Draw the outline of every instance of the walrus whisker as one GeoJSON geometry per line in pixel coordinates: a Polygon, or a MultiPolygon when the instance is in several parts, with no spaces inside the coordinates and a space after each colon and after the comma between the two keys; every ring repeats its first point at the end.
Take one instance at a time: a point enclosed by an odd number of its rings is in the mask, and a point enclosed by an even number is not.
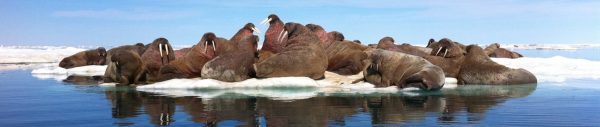
{"type": "Polygon", "coordinates": [[[447,54],[449,49],[446,49],[443,57],[446,57],[447,54]]]}
{"type": "Polygon", "coordinates": [[[435,56],[437,56],[440,52],[442,49],[442,47],[440,47],[436,53],[435,56]]]}
{"type": "Polygon", "coordinates": [[[256,31],[259,35],[261,32],[257,29],[255,28],[257,27],[253,27],[251,28],[255,33],[256,31]]]}

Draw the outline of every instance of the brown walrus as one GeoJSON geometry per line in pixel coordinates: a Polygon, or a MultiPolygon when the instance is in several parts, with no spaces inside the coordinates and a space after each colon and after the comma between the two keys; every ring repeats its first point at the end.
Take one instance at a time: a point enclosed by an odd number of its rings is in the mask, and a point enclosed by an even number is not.
{"type": "Polygon", "coordinates": [[[320,45],[320,41],[318,37],[301,24],[295,23],[286,23],[284,27],[284,35],[280,38],[288,38],[286,43],[287,45],[282,51],[254,64],[257,77],[265,78],[272,77],[301,76],[308,77],[314,79],[319,79],[324,78],[324,73],[326,70],[328,61],[327,56],[323,55],[324,53],[323,49],[320,45]]]}
{"type": "Polygon", "coordinates": [[[157,38],[151,43],[146,46],[146,49],[142,55],[141,53],[141,57],[146,67],[147,74],[148,78],[146,78],[150,81],[153,81],[157,79],[159,75],[159,71],[162,66],[166,65],[170,62],[175,60],[175,54],[170,44],[167,39],[163,38],[157,38]]]}
{"type": "Polygon", "coordinates": [[[501,48],[499,44],[497,43],[493,43],[484,49],[484,53],[485,52],[487,56],[497,58],[511,58],[511,59],[523,57],[523,55],[519,54],[519,53],[508,50],[504,48],[501,48]]]}
{"type": "Polygon", "coordinates": [[[160,70],[160,77],[158,81],[166,80],[176,78],[189,78],[200,77],[202,68],[206,62],[216,57],[219,51],[224,50],[228,50],[226,46],[222,46],[222,44],[230,43],[226,39],[217,37],[213,32],[207,32],[202,36],[201,40],[197,44],[193,46],[191,50],[186,53],[184,57],[171,62],[167,65],[163,66],[160,70]]]}
{"type": "Polygon", "coordinates": [[[207,62],[202,69],[201,77],[206,78],[215,79],[220,81],[233,82],[242,81],[250,78],[255,76],[255,74],[252,65],[256,60],[255,55],[257,51],[256,46],[258,42],[258,36],[252,35],[247,37],[239,42],[235,42],[238,44],[236,51],[224,53],[219,55],[213,59],[207,62]]]}
{"type": "MultiPolygon", "coordinates": [[[[256,29],[255,25],[252,23],[247,23],[239,30],[238,31],[235,35],[231,37],[232,38],[228,40],[233,43],[240,42],[247,37],[252,36],[254,31],[255,32],[260,33],[258,29],[256,29]]],[[[237,47],[237,44],[236,45],[237,47]]]]}
{"type": "Polygon", "coordinates": [[[110,60],[111,64],[107,68],[105,75],[104,82],[116,82],[118,86],[134,84],[140,84],[144,83],[146,75],[145,66],[140,56],[137,52],[129,50],[116,50],[112,55],[110,60]]]}
{"type": "Polygon", "coordinates": [[[507,84],[515,84],[536,83],[537,81],[534,75],[523,69],[511,69],[491,61],[482,49],[478,46],[472,45],[468,48],[460,43],[445,38],[437,42],[433,41],[428,45],[433,49],[430,56],[425,56],[424,58],[443,69],[446,76],[458,78],[458,84],[484,84],[488,85],[507,84]],[[506,78],[508,77],[513,79],[506,78]]]}
{"type": "Polygon", "coordinates": [[[279,53],[285,46],[286,45],[284,41],[279,38],[283,34],[284,24],[278,16],[274,14],[270,14],[266,19],[261,22],[261,24],[269,23],[269,27],[265,33],[265,38],[263,42],[263,44],[259,52],[259,61],[262,61],[267,58],[276,53],[279,53]]]}
{"type": "Polygon", "coordinates": [[[369,66],[363,70],[364,80],[375,85],[377,87],[381,87],[396,86],[400,88],[415,87],[425,90],[437,90],[443,87],[445,80],[444,72],[441,68],[432,64],[426,60],[420,57],[403,53],[390,51],[380,49],[376,49],[372,51],[367,51],[370,57],[366,61],[369,66]]]}
{"type": "Polygon", "coordinates": [[[377,45],[377,48],[386,50],[400,52],[412,55],[421,56],[421,57],[426,56],[430,55],[429,54],[430,49],[422,47],[414,46],[405,43],[401,45],[396,45],[394,39],[391,37],[385,37],[381,39],[380,40],[377,45]]]}
{"type": "Polygon", "coordinates": [[[333,72],[342,75],[352,75],[357,74],[363,70],[364,66],[363,60],[367,58],[367,54],[363,52],[368,47],[352,42],[348,41],[344,41],[344,37],[342,33],[335,31],[329,32],[327,33],[321,26],[314,24],[308,24],[305,26],[321,40],[321,45],[328,59],[327,71],[333,72]]]}
{"type": "Polygon", "coordinates": [[[65,68],[67,69],[75,67],[83,66],[88,65],[103,65],[105,64],[107,52],[105,48],[101,47],[98,47],[100,48],[83,51],[62,59],[59,64],[59,67],[65,68]]]}
{"type": "Polygon", "coordinates": [[[476,45],[470,45],[465,48],[467,52],[464,61],[461,65],[463,66],[460,70],[460,72],[457,78],[459,84],[479,84],[498,85],[519,84],[536,83],[537,81],[536,77],[531,73],[524,69],[512,69],[494,62],[487,56],[482,48],[476,45]]]}

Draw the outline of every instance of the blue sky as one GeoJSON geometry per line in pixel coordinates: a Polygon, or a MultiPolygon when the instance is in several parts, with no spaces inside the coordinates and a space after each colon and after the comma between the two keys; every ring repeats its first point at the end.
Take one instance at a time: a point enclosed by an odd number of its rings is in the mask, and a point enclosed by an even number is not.
{"type": "MultiPolygon", "coordinates": [[[[398,43],[424,44],[430,38],[439,39],[445,37],[464,43],[488,44],[493,42],[506,43],[538,43],[600,43],[600,0],[575,0],[571,1],[553,0],[544,1],[540,0],[484,0],[419,1],[375,0],[364,1],[332,0],[323,1],[311,0],[294,1],[272,0],[209,1],[163,0],[128,1],[114,0],[95,1],[69,0],[48,1],[42,0],[1,0],[0,5],[0,45],[89,45],[110,46],[128,44],[139,42],[148,43],[158,37],[166,37],[174,45],[194,45],[204,32],[215,32],[218,36],[229,38],[247,22],[253,22],[264,32],[267,26],[257,24],[270,14],[275,13],[285,22],[314,23],[322,25],[328,31],[341,31],[348,40],[358,39],[365,43],[374,43],[384,36],[394,37],[398,43]]],[[[264,35],[260,34],[261,42],[264,35]]]]}

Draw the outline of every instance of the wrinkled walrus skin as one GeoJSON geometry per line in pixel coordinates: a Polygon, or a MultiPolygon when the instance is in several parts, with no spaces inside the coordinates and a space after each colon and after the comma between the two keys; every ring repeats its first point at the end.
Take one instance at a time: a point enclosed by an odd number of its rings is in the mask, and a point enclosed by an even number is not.
{"type": "Polygon", "coordinates": [[[437,90],[443,87],[445,81],[445,77],[443,71],[440,67],[434,65],[422,58],[417,56],[396,52],[378,49],[366,52],[370,52],[369,58],[365,62],[370,65],[364,69],[363,74],[366,81],[373,84],[377,87],[397,86],[398,88],[415,87],[425,90],[437,90]]]}
{"type": "Polygon", "coordinates": [[[319,79],[323,78],[327,67],[328,59],[324,54],[323,48],[321,47],[319,38],[302,25],[297,23],[286,23],[284,27],[284,31],[287,31],[289,34],[283,38],[288,38],[286,41],[287,46],[279,53],[277,53],[255,64],[256,76],[261,78],[278,77],[286,77],[293,76],[308,77],[314,79],[319,79]]]}

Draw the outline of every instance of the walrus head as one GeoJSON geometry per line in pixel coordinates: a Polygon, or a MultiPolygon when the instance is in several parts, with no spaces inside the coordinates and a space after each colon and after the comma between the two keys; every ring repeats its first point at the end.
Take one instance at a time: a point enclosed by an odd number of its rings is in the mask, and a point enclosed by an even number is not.
{"type": "Polygon", "coordinates": [[[302,34],[304,34],[310,32],[310,30],[304,26],[298,23],[291,22],[284,24],[284,27],[283,32],[282,30],[277,39],[281,42],[286,42],[286,41],[294,38],[302,34]]]}
{"type": "Polygon", "coordinates": [[[213,58],[216,57],[217,47],[217,45],[215,41],[217,38],[217,37],[214,33],[210,32],[208,32],[203,35],[201,40],[199,44],[202,44],[196,46],[201,46],[203,50],[202,49],[202,54],[203,54],[209,58],[213,58]]]}
{"type": "MultiPolygon", "coordinates": [[[[170,61],[175,59],[175,55],[171,45],[169,43],[167,39],[162,37],[156,39],[146,48],[146,52],[150,51],[154,51],[158,50],[158,51],[160,58],[161,64],[159,65],[165,65],[169,63],[170,61]]],[[[145,52],[144,54],[146,54],[145,52]]]]}
{"type": "Polygon", "coordinates": [[[394,47],[395,46],[394,42],[395,43],[394,39],[391,37],[384,37],[381,39],[380,40],[377,45],[377,48],[382,49],[386,49],[394,47]]]}
{"type": "Polygon", "coordinates": [[[258,32],[256,33],[260,34],[260,32],[253,23],[247,23],[242,29],[251,31],[252,32],[258,32]]]}
{"type": "MultiPolygon", "coordinates": [[[[337,31],[330,31],[332,32],[328,32],[328,39],[331,39],[328,41],[343,41],[345,38],[343,34],[337,31]]],[[[358,41],[360,44],[360,41],[356,40],[354,42],[358,41]]]]}
{"type": "Polygon", "coordinates": [[[279,23],[283,24],[283,23],[278,16],[274,14],[270,14],[265,20],[261,21],[261,25],[262,24],[270,23],[269,24],[279,23]]]}
{"type": "Polygon", "coordinates": [[[430,39],[430,41],[428,44],[427,48],[431,48],[432,50],[430,53],[430,55],[443,57],[446,58],[450,58],[462,56],[466,53],[465,52],[462,45],[458,43],[451,40],[447,38],[443,38],[438,42],[433,42],[432,43],[433,39],[430,39]]]}

